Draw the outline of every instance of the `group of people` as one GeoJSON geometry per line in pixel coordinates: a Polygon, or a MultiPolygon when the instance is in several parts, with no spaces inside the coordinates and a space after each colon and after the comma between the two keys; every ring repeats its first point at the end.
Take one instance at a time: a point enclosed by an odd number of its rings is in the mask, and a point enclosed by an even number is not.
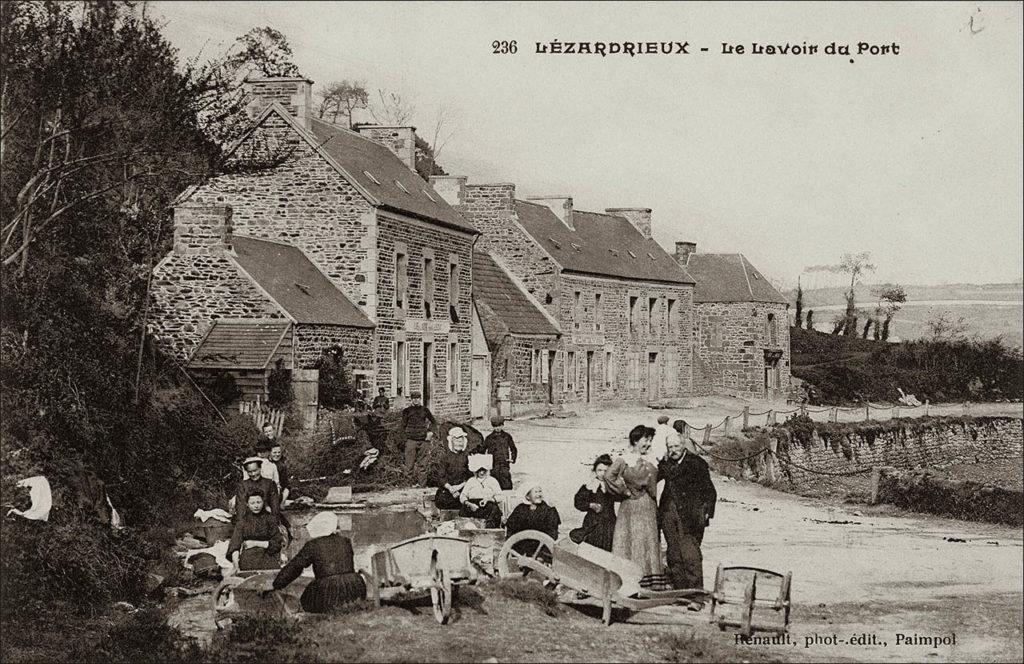
{"type": "Polygon", "coordinates": [[[643,425],[636,426],[629,432],[629,449],[616,459],[606,454],[599,456],[592,465],[593,479],[577,491],[574,502],[576,508],[586,513],[582,527],[570,531],[570,538],[577,543],[587,543],[634,562],[642,571],[641,586],[650,590],[703,588],[703,563],[701,549],[704,531],[714,516],[717,497],[707,463],[694,451],[691,441],[684,435],[685,423],[679,419],[669,428],[667,417],[661,416],[657,429],[643,425]],[[667,566],[662,562],[661,535],[667,544],[667,566]]]}

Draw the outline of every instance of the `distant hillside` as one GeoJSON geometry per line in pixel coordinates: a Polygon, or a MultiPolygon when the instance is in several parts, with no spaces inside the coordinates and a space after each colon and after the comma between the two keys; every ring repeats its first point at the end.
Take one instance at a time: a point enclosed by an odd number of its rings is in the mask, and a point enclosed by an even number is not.
{"type": "MultiPolygon", "coordinates": [[[[911,285],[905,287],[909,301],[942,300],[991,300],[1024,301],[1024,283],[977,284],[911,285]]],[[[804,308],[810,307],[845,304],[845,288],[841,287],[804,289],[804,308]]],[[[867,284],[857,286],[855,290],[858,303],[867,304],[876,300],[871,291],[885,284],[867,284]]],[[[783,292],[792,304],[796,300],[796,288],[783,292]]]]}
{"type": "MultiPolygon", "coordinates": [[[[1024,347],[1024,288],[1021,283],[999,284],[957,284],[933,286],[906,286],[908,301],[892,323],[891,333],[893,340],[908,340],[924,338],[928,335],[928,323],[944,313],[954,320],[963,318],[967,326],[966,336],[982,339],[1001,337],[1011,346],[1024,347]]],[[[804,311],[814,310],[815,329],[829,333],[833,320],[842,314],[845,307],[844,289],[836,287],[804,290],[804,311]]],[[[878,286],[860,286],[856,289],[858,308],[864,311],[873,311],[876,301],[870,290],[878,286]]],[[[796,293],[794,289],[786,293],[791,303],[795,303],[796,293]]],[[[791,306],[790,317],[796,314],[791,306]]]]}

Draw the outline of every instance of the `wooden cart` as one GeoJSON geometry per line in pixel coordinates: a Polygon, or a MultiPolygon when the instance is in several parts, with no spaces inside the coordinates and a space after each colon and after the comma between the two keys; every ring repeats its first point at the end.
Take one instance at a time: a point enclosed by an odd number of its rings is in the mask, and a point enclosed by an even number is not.
{"type": "Polygon", "coordinates": [[[634,564],[588,544],[576,544],[568,540],[556,542],[549,536],[539,531],[527,530],[516,534],[506,540],[497,560],[500,575],[504,578],[535,573],[548,582],[553,582],[596,599],[602,606],[602,618],[605,625],[610,625],[613,606],[635,611],[661,606],[704,601],[709,595],[704,589],[685,589],[665,591],[653,591],[640,588],[640,571],[634,564]]]}
{"type": "Polygon", "coordinates": [[[471,560],[469,539],[445,535],[425,534],[386,547],[371,554],[371,569],[367,585],[369,597],[373,603],[406,601],[420,597],[429,592],[431,598],[435,620],[440,624],[446,624],[450,620],[453,599],[459,586],[476,582],[478,574],[471,560]]]}
{"type": "Polygon", "coordinates": [[[782,634],[788,632],[791,605],[790,598],[792,571],[783,575],[774,571],[753,567],[720,565],[717,569],[712,599],[711,620],[723,631],[730,627],[739,628],[741,634],[749,636],[756,631],[771,632],[782,634]]]}

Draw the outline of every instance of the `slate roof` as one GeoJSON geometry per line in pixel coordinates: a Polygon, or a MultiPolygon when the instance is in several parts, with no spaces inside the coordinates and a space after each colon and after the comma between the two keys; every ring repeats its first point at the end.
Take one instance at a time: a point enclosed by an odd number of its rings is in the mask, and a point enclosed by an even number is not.
{"type": "Polygon", "coordinates": [[[322,150],[328,154],[343,170],[384,207],[417,217],[435,221],[461,230],[476,233],[476,229],[450,206],[433,188],[386,147],[354,132],[314,118],[311,121],[311,130],[322,150]],[[403,186],[405,191],[397,185],[396,181],[403,186]]]}
{"type": "Polygon", "coordinates": [[[291,245],[235,235],[232,240],[237,262],[297,323],[342,325],[354,327],[371,328],[375,326],[359,308],[348,299],[306,256],[300,249],[291,245]]]}
{"type": "Polygon", "coordinates": [[[216,321],[193,354],[189,362],[189,368],[208,369],[265,369],[291,325],[290,321],[265,321],[221,319],[216,321]]]}
{"type": "Polygon", "coordinates": [[[694,302],[761,302],[786,304],[788,302],[761,273],[756,270],[742,254],[696,254],[692,253],[688,256],[687,269],[696,281],[694,296],[694,302]]]}
{"type": "Polygon", "coordinates": [[[549,335],[558,335],[559,332],[550,320],[526,295],[505,271],[486,253],[475,251],[473,255],[473,290],[474,298],[478,303],[483,302],[504,324],[512,334],[549,335]]]}
{"type": "Polygon", "coordinates": [[[515,208],[520,224],[556,261],[565,270],[589,274],[669,283],[694,284],[694,279],[652,239],[646,238],[625,218],[611,215],[573,210],[574,231],[570,229],[546,206],[516,199],[515,208]]]}

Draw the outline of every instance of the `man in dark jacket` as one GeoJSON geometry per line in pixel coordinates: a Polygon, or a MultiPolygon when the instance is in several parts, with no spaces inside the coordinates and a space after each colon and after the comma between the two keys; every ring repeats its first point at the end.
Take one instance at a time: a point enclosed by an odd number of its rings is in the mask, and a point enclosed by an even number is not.
{"type": "Polygon", "coordinates": [[[701,547],[704,530],[714,515],[717,494],[711,479],[707,463],[697,455],[688,451],[680,439],[668,439],[666,456],[659,464],[658,479],[665,482],[658,509],[658,521],[667,543],[668,570],[675,589],[703,588],[703,565],[701,547]]]}
{"type": "Polygon", "coordinates": [[[373,399],[372,408],[376,411],[380,409],[385,412],[390,408],[390,401],[386,395],[385,388],[381,387],[377,396],[373,399]]]}
{"type": "Polygon", "coordinates": [[[405,445],[405,473],[411,473],[415,464],[418,449],[425,442],[429,441],[433,435],[432,428],[437,422],[428,408],[422,405],[420,392],[414,391],[409,395],[413,403],[402,410],[402,422],[406,440],[405,445]]]}
{"type": "Polygon", "coordinates": [[[503,429],[504,418],[500,416],[491,417],[492,431],[484,440],[484,449],[482,453],[492,455],[493,461],[492,476],[497,479],[502,490],[511,490],[513,486],[511,477],[510,464],[516,463],[518,452],[512,436],[503,429]]]}

